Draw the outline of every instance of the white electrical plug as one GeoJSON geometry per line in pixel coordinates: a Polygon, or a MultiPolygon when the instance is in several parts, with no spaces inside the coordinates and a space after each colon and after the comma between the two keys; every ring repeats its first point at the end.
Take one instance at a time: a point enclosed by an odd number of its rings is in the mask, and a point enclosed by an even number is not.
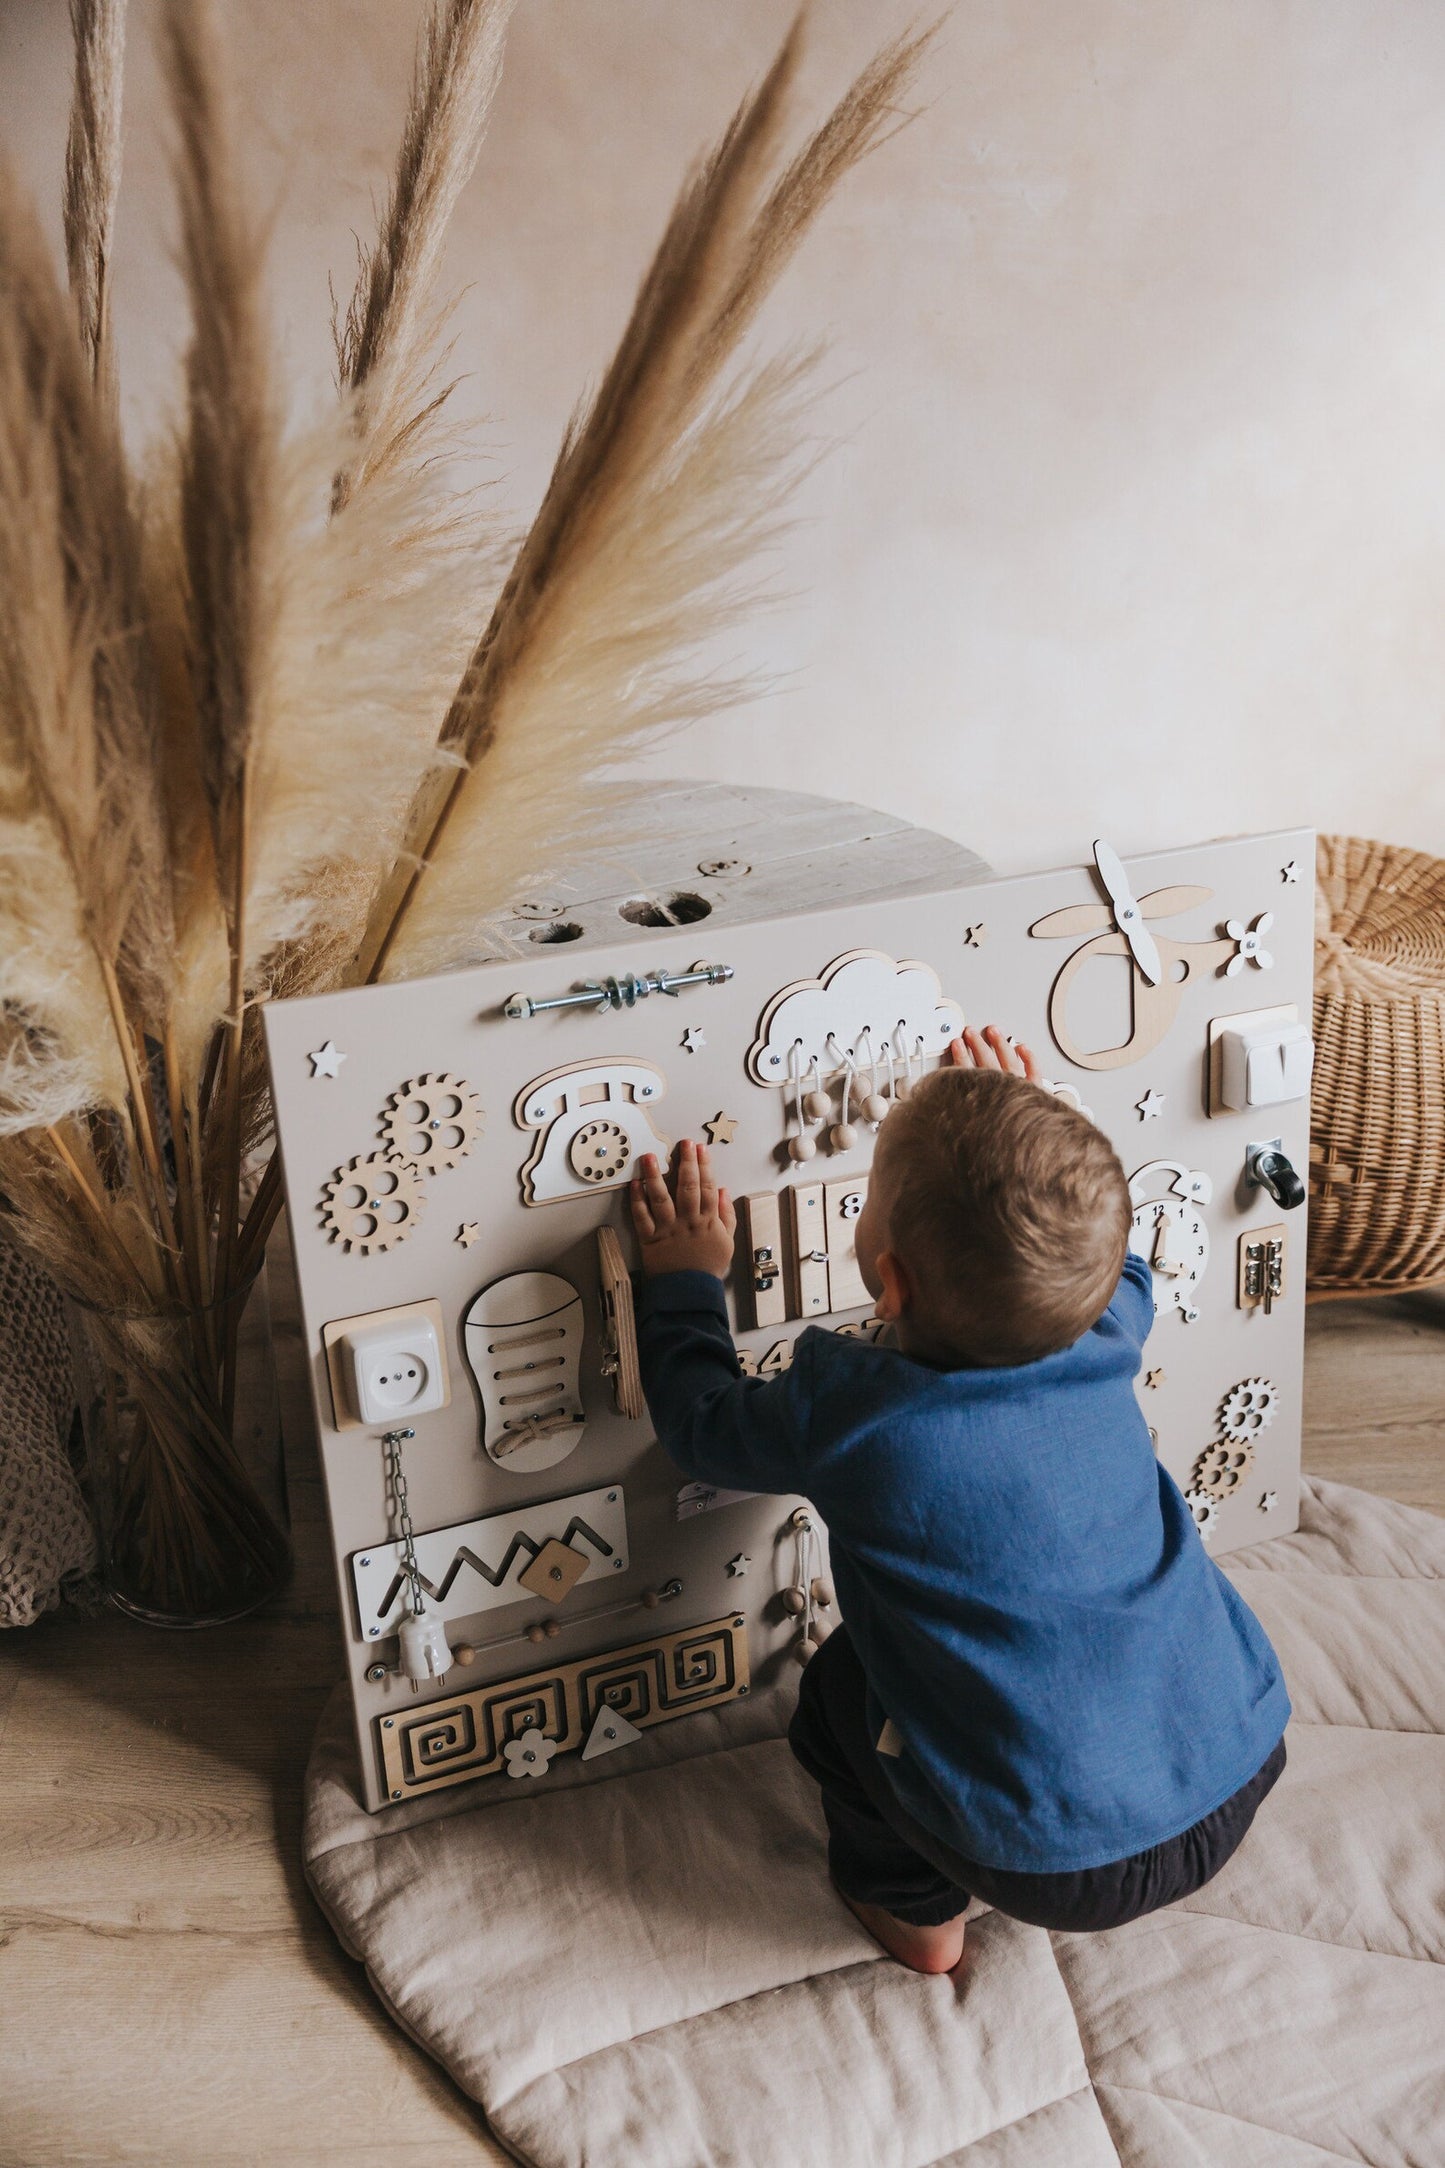
{"type": "Polygon", "coordinates": [[[437,1614],[408,1612],[401,1623],[399,1637],[401,1668],[413,1687],[420,1687],[432,1679],[445,1679],[453,1658],[446,1639],[445,1621],[437,1614]]]}
{"type": "Polygon", "coordinates": [[[350,1396],[362,1422],[369,1425],[391,1423],[402,1417],[412,1418],[448,1405],[450,1392],[445,1355],[435,1321],[426,1309],[419,1308],[411,1314],[393,1313],[383,1323],[361,1325],[342,1336],[340,1350],[350,1396]]]}

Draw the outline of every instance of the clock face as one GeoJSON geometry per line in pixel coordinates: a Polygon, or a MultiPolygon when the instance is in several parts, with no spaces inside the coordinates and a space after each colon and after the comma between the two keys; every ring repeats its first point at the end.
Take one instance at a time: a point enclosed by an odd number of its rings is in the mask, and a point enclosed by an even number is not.
{"type": "Polygon", "coordinates": [[[1209,1259],[1209,1233],[1202,1209],[1210,1197],[1210,1178],[1176,1163],[1154,1162],[1131,1177],[1130,1194],[1133,1206],[1130,1247],[1151,1265],[1155,1314],[1172,1309],[1188,1324],[1198,1319],[1197,1293],[1209,1259]]]}

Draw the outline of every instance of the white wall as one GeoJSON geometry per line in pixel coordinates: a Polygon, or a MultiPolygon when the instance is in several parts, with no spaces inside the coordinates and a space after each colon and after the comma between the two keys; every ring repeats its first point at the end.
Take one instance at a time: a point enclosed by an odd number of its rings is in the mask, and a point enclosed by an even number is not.
{"type": "MultiPolygon", "coordinates": [[[[655,763],[659,771],[763,780],[867,800],[959,835],[1005,869],[1078,857],[1101,828],[1127,850],[1303,819],[1445,850],[1445,13],[1436,0],[961,0],[928,72],[924,116],[851,181],[772,308],[770,334],[832,334],[838,384],[819,417],[841,445],[810,487],[782,583],[799,592],[748,644],[792,683],[749,712],[694,732],[655,763]]],[[[493,133],[454,234],[461,360],[511,502],[530,508],[568,408],[605,356],[681,171],[770,53],[790,11],[781,0],[524,0],[493,133]]],[[[261,194],[277,204],[276,294],[297,382],[319,394],[329,372],[327,270],[347,289],[353,245],[387,176],[418,0],[232,0],[227,15],[261,194]]],[[[130,421],[141,428],[170,380],[178,336],[145,1],[136,0],[118,323],[130,421]]],[[[69,61],[62,0],[0,0],[0,136],[54,209],[69,61]]],[[[807,92],[820,107],[877,38],[910,18],[910,0],[819,0],[807,92]]]]}

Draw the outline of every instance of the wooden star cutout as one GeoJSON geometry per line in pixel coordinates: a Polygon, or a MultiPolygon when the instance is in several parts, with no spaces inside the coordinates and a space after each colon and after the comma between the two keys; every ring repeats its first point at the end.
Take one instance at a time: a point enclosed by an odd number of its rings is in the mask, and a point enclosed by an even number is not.
{"type": "Polygon", "coordinates": [[[1259,1499],[1258,1504],[1260,1510],[1267,1512],[1272,1510],[1277,1500],[1277,1492],[1271,1489],[1264,1492],[1259,1499]]]}
{"type": "Polygon", "coordinates": [[[704,1049],[707,1043],[702,1029],[696,1025],[692,1025],[684,1032],[681,1042],[682,1048],[691,1054],[704,1049]]]}
{"type": "Polygon", "coordinates": [[[1144,1381],[1147,1388],[1156,1389],[1165,1382],[1165,1371],[1161,1368],[1156,1367],[1147,1372],[1144,1381]]]}
{"type": "Polygon", "coordinates": [[[1287,884],[1296,884],[1299,879],[1299,868],[1297,860],[1291,859],[1281,870],[1282,881],[1287,884]]]}
{"type": "Polygon", "coordinates": [[[1135,1104],[1141,1119],[1145,1121],[1160,1117],[1165,1100],[1165,1095],[1150,1087],[1142,1099],[1135,1104]]]}
{"type": "Polygon", "coordinates": [[[319,1050],[309,1053],[307,1058],[311,1061],[313,1078],[323,1076],[330,1078],[338,1078],[340,1065],[348,1057],[335,1046],[329,1039],[319,1050]]]}
{"type": "Polygon", "coordinates": [[[466,1250],[479,1238],[480,1232],[479,1222],[462,1223],[453,1239],[466,1250]]]}
{"type": "Polygon", "coordinates": [[[733,1141],[738,1119],[730,1117],[721,1111],[703,1124],[710,1144],[729,1144],[733,1141]]]}
{"type": "Polygon", "coordinates": [[[986,935],[986,922],[976,922],[965,927],[963,934],[963,946],[976,949],[981,947],[986,935]]]}
{"type": "Polygon", "coordinates": [[[727,1562],[726,1571],[730,1577],[739,1578],[744,1576],[751,1562],[749,1555],[740,1552],[727,1562]]]}

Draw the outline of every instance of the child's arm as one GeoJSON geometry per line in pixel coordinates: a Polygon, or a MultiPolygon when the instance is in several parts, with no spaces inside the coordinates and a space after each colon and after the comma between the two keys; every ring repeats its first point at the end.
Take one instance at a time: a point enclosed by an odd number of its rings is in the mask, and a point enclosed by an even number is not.
{"type": "Polygon", "coordinates": [[[690,1477],[730,1488],[788,1493],[801,1488],[808,1405],[797,1365],[773,1381],[742,1377],[728,1324],[722,1281],[731,1263],[736,1217],[727,1192],[715,1185],[706,1147],[686,1140],[677,1147],[673,1195],[653,1155],[643,1158],[641,1175],[631,1183],[632,1216],[641,1247],[644,1280],[637,1317],[639,1354],[645,1393],[660,1442],[677,1465],[690,1477]]]}

